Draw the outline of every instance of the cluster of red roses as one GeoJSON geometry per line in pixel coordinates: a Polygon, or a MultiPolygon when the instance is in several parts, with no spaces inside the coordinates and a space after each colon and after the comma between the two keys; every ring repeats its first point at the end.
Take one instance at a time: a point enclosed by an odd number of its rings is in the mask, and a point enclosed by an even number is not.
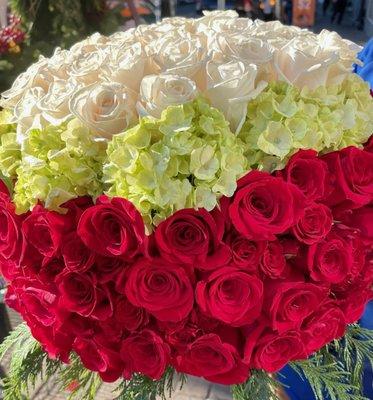
{"type": "Polygon", "coordinates": [[[8,193],[0,195],[0,268],[9,283],[7,299],[9,305],[20,312],[34,335],[49,353],[67,362],[71,351],[77,352],[86,367],[99,373],[105,381],[112,381],[121,376],[128,378],[136,371],[158,380],[169,364],[180,371],[225,384],[235,384],[247,380],[250,368],[260,368],[270,372],[277,371],[291,360],[304,358],[330,341],[343,335],[347,324],[357,321],[370,297],[373,278],[373,145],[363,150],[351,147],[319,157],[315,151],[298,151],[285,168],[273,175],[253,170],[240,180],[234,197],[221,199],[220,208],[212,211],[187,209],[179,211],[160,224],[150,236],[146,235],[142,217],[130,202],[124,199],[101,196],[94,205],[89,198],[80,198],[66,203],[67,214],[61,215],[38,206],[25,215],[16,215],[8,193]]]}

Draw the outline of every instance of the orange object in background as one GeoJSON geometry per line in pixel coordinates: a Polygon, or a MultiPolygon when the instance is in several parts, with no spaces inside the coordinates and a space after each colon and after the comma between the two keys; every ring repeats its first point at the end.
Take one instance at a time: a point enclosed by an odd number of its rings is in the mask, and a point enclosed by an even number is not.
{"type": "Polygon", "coordinates": [[[313,26],[315,22],[316,0],[293,0],[293,19],[292,21],[294,25],[301,27],[309,27],[313,26]]]}
{"type": "MultiPolygon", "coordinates": [[[[139,15],[147,15],[151,14],[151,10],[147,7],[144,6],[141,1],[134,0],[133,3],[138,14],[139,15]]],[[[126,3],[128,2],[124,2],[127,6],[124,7],[120,12],[123,17],[129,18],[133,17],[132,15],[131,8],[126,3]]]]}

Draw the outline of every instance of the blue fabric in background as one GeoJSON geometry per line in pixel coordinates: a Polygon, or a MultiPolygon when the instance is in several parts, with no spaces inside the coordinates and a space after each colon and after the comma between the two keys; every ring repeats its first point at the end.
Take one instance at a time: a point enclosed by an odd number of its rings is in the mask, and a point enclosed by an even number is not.
{"type": "MultiPolygon", "coordinates": [[[[286,392],[291,400],[315,400],[312,390],[307,381],[303,381],[291,368],[287,366],[279,373],[279,379],[285,386],[286,392]]],[[[365,64],[362,66],[355,65],[355,72],[370,84],[371,89],[373,90],[373,37],[359,54],[359,59],[365,64]]],[[[373,388],[372,384],[373,380],[373,372],[367,362],[364,368],[364,394],[368,399],[373,399],[373,388]]],[[[368,329],[373,330],[373,300],[367,306],[364,314],[360,321],[360,325],[368,329]]]]}
{"type": "Polygon", "coordinates": [[[367,44],[364,48],[359,54],[359,59],[365,64],[362,66],[355,65],[355,72],[358,74],[365,80],[369,83],[371,88],[373,89],[373,37],[367,44]]]}

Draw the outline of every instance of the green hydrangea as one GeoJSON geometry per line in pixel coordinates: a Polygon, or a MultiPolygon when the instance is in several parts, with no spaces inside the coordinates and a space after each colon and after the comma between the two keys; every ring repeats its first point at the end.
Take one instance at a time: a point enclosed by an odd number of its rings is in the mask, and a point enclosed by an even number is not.
{"type": "Polygon", "coordinates": [[[209,210],[213,209],[222,195],[232,196],[236,188],[236,181],[247,169],[247,163],[243,153],[243,143],[230,131],[228,123],[221,112],[211,106],[204,100],[200,98],[192,102],[183,105],[167,107],[160,119],[146,117],[141,119],[139,124],[123,133],[114,136],[108,147],[108,161],[104,168],[104,182],[109,185],[108,194],[112,196],[122,196],[133,202],[143,215],[148,224],[156,224],[177,210],[189,207],[203,207],[209,210]]]}
{"type": "Polygon", "coordinates": [[[95,197],[103,192],[102,181],[102,168],[106,155],[106,141],[94,139],[87,128],[82,126],[76,119],[58,126],[50,126],[43,130],[32,130],[24,143],[20,165],[17,170],[18,179],[15,186],[14,201],[17,207],[17,211],[21,213],[26,211],[33,207],[39,200],[44,202],[46,208],[62,212],[61,205],[68,200],[80,196],[89,195],[95,197]]]}
{"type": "Polygon", "coordinates": [[[21,155],[20,147],[16,140],[16,125],[11,123],[10,121],[11,114],[4,110],[0,112],[0,169],[1,173],[4,177],[12,179],[16,177],[16,170],[20,163],[21,155]]]}
{"type": "Polygon", "coordinates": [[[283,168],[290,156],[299,149],[314,149],[320,152],[333,151],[352,145],[358,146],[367,141],[372,132],[373,120],[373,103],[369,90],[368,84],[355,74],[351,74],[341,85],[322,87],[312,91],[306,88],[301,90],[284,82],[273,82],[255,99],[249,103],[246,121],[240,131],[239,136],[245,144],[245,154],[251,167],[270,171],[283,168]]]}

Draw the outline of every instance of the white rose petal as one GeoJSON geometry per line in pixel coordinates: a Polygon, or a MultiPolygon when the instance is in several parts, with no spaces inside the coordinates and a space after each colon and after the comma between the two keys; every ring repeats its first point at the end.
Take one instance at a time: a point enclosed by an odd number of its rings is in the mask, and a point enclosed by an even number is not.
{"type": "Polygon", "coordinates": [[[141,80],[145,74],[145,70],[147,66],[147,57],[141,44],[142,43],[136,43],[132,45],[117,48],[112,46],[110,53],[108,63],[102,66],[101,75],[106,81],[120,83],[128,87],[133,90],[138,91],[141,80]]]}
{"type": "Polygon", "coordinates": [[[74,80],[71,79],[67,81],[61,80],[55,81],[50,87],[48,93],[40,99],[38,103],[38,107],[42,113],[42,115],[46,121],[47,121],[51,124],[56,126],[69,119],[72,115],[69,109],[69,101],[71,96],[78,90],[80,85],[74,80]]]}
{"type": "Polygon", "coordinates": [[[97,83],[83,88],[77,91],[70,100],[69,105],[70,112],[78,118],[83,124],[87,126],[98,136],[110,139],[115,134],[122,132],[136,121],[136,117],[135,104],[136,96],[131,90],[118,83],[97,83]]]}
{"type": "Polygon", "coordinates": [[[13,111],[13,118],[17,123],[17,142],[22,144],[27,136],[28,131],[31,129],[41,129],[45,127],[48,123],[43,116],[39,106],[40,101],[46,94],[44,90],[40,87],[35,87],[27,90],[25,94],[21,100],[17,103],[13,111]]]}
{"type": "Polygon", "coordinates": [[[177,34],[169,34],[160,38],[151,45],[148,50],[153,61],[159,72],[163,73],[166,72],[171,74],[189,77],[196,81],[198,86],[203,86],[203,77],[199,75],[204,69],[208,59],[206,49],[198,36],[184,36],[177,34]]]}
{"type": "Polygon", "coordinates": [[[107,55],[99,49],[95,49],[97,50],[86,54],[77,55],[75,59],[72,63],[70,69],[70,76],[74,77],[78,81],[87,85],[95,83],[99,80],[99,76],[102,67],[105,63],[107,59],[107,55]]]}
{"type": "Polygon", "coordinates": [[[198,92],[195,82],[185,77],[165,74],[159,75],[151,75],[144,77],[141,83],[140,94],[140,98],[137,104],[137,109],[140,116],[146,115],[150,115],[156,118],[160,118],[162,111],[171,105],[178,105],[183,104],[192,100],[197,96],[198,92]]]}
{"type": "Polygon", "coordinates": [[[244,123],[247,112],[247,107],[249,100],[254,98],[267,86],[267,82],[259,82],[256,86],[256,81],[258,69],[256,65],[252,64],[246,64],[240,61],[233,60],[225,63],[220,63],[212,61],[207,64],[207,89],[204,94],[210,101],[212,105],[222,111],[230,124],[232,131],[237,132],[241,129],[243,123],[244,123]]]}
{"type": "Polygon", "coordinates": [[[286,45],[281,50],[276,50],[274,60],[274,67],[278,75],[278,79],[285,81],[301,88],[307,86],[310,90],[326,85],[330,68],[338,62],[339,56],[337,52],[331,51],[323,51],[314,41],[304,42],[299,39],[294,39],[286,45]]]}

